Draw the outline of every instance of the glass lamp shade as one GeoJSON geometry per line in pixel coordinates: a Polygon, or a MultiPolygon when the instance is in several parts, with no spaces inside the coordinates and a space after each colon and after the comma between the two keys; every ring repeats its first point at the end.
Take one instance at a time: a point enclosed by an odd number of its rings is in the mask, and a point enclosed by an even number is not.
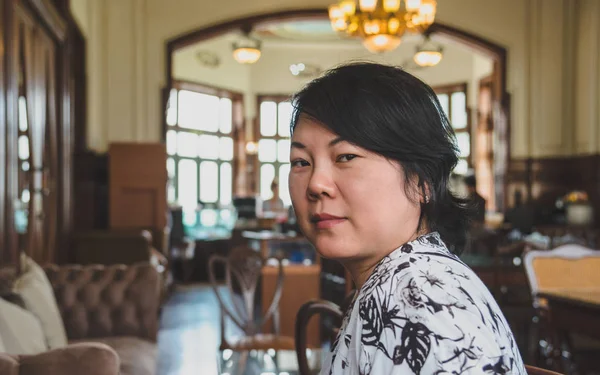
{"type": "Polygon", "coordinates": [[[258,61],[261,56],[261,52],[259,49],[251,47],[239,47],[233,51],[233,56],[235,60],[239,63],[244,64],[252,64],[258,61]]]}
{"type": "Polygon", "coordinates": [[[380,53],[394,50],[396,48],[400,45],[401,41],[401,37],[385,34],[380,34],[367,37],[363,40],[363,44],[367,50],[373,53],[380,53]]]}
{"type": "Polygon", "coordinates": [[[437,65],[442,59],[442,54],[440,51],[426,50],[421,50],[416,53],[413,58],[415,62],[420,66],[425,67],[431,67],[437,65]]]}

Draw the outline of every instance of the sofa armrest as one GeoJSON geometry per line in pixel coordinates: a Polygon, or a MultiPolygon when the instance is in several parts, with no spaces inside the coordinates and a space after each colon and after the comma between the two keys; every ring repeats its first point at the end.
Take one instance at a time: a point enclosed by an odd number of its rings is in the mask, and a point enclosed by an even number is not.
{"type": "Polygon", "coordinates": [[[120,336],[133,336],[155,341],[158,328],[158,317],[160,293],[160,278],[155,268],[147,262],[128,266],[124,265],[68,265],[64,266],[48,265],[45,270],[52,285],[69,340],[120,336]]]}
{"type": "Polygon", "coordinates": [[[107,345],[98,343],[81,343],[67,346],[63,348],[52,350],[34,355],[8,355],[0,352],[0,374],[7,375],[77,375],[81,374],[92,375],[118,375],[120,363],[117,353],[107,345]]]}

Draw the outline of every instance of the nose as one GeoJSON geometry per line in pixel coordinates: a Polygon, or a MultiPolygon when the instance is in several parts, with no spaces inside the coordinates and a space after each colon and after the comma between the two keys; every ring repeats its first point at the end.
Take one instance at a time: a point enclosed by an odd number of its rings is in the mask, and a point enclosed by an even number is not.
{"type": "Polygon", "coordinates": [[[336,188],[331,172],[329,170],[321,168],[315,168],[312,174],[308,186],[307,193],[309,200],[318,200],[324,197],[335,198],[336,188]]]}

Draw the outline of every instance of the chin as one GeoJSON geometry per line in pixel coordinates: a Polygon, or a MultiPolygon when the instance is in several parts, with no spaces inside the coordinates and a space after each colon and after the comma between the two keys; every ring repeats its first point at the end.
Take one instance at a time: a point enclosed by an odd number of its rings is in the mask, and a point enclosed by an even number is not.
{"type": "Polygon", "coordinates": [[[357,255],[357,251],[350,246],[344,241],[337,240],[332,238],[318,238],[314,241],[310,240],[319,254],[323,257],[329,259],[337,260],[341,260],[354,257],[357,255]]]}

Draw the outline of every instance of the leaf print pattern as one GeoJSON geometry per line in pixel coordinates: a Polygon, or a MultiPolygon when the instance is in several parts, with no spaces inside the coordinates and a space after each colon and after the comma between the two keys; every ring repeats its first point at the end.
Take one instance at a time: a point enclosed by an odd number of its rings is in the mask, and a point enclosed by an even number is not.
{"type": "Polygon", "coordinates": [[[523,363],[510,328],[488,290],[475,274],[457,257],[449,252],[438,234],[434,232],[420,237],[400,247],[380,261],[357,295],[352,306],[344,317],[341,330],[332,347],[332,355],[322,368],[322,374],[367,375],[415,374],[526,374],[523,363]]]}
{"type": "Polygon", "coordinates": [[[429,336],[431,333],[427,327],[420,323],[412,324],[414,323],[409,322],[404,327],[402,332],[401,345],[394,354],[394,364],[400,364],[405,360],[408,362],[409,366],[413,372],[419,374],[429,353],[431,344],[431,340],[429,336]]]}

